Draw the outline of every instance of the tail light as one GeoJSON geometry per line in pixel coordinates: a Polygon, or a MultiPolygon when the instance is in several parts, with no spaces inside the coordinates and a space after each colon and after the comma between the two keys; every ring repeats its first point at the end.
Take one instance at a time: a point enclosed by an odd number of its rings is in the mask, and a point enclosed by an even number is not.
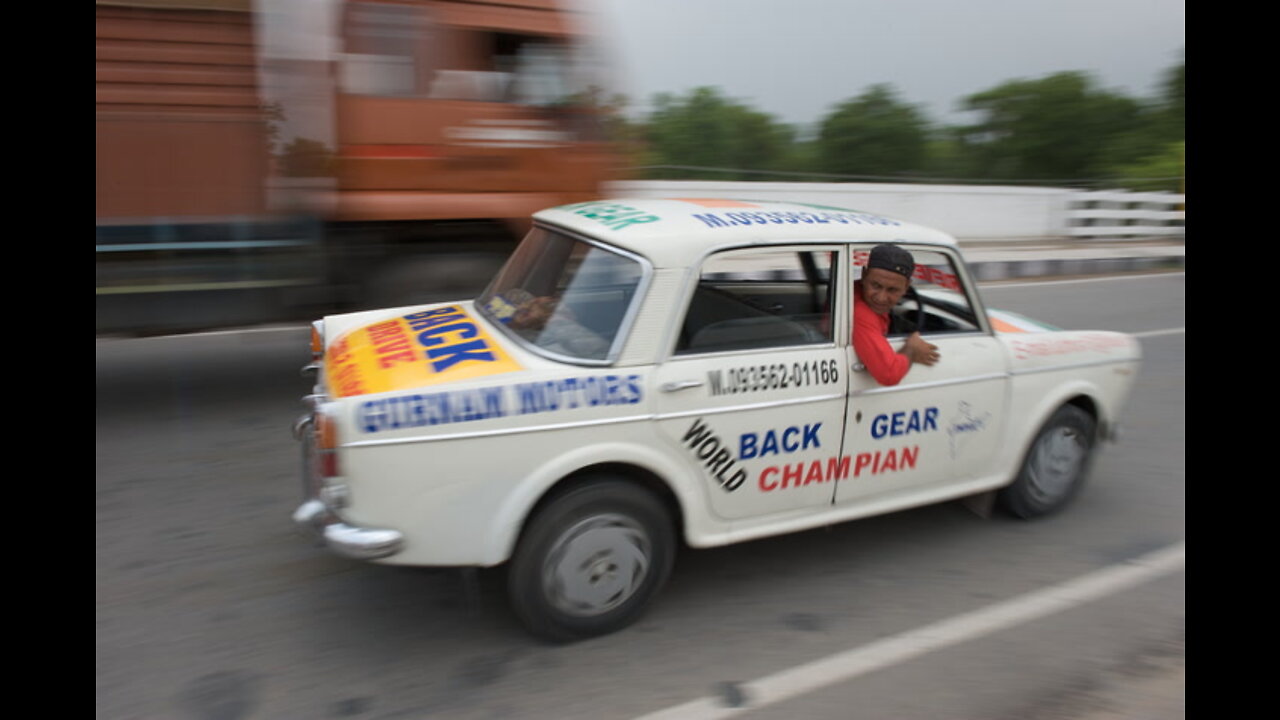
{"type": "Polygon", "coordinates": [[[323,320],[318,320],[312,323],[310,343],[311,357],[311,361],[301,369],[301,373],[305,377],[319,372],[323,363],[323,357],[325,352],[324,329],[323,320]]]}
{"type": "Polygon", "coordinates": [[[322,320],[318,320],[312,323],[311,332],[311,341],[310,339],[312,358],[314,360],[319,360],[323,357],[325,348],[324,341],[324,326],[322,320]]]}
{"type": "Polygon", "coordinates": [[[315,416],[315,441],[320,473],[322,477],[330,478],[340,475],[337,457],[337,437],[336,424],[332,417],[320,410],[315,416]]]}

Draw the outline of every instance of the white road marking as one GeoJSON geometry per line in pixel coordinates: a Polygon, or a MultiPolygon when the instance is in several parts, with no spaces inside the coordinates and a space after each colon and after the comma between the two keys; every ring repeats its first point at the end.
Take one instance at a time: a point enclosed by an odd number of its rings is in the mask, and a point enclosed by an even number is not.
{"type": "Polygon", "coordinates": [[[1082,576],[1070,581],[1031,593],[791,668],[741,685],[744,703],[730,708],[719,697],[706,697],[643,716],[639,720],[698,720],[730,717],[796,697],[954,645],[997,632],[1036,619],[1077,607],[1181,570],[1185,567],[1185,541],[1147,555],[1082,576]]]}

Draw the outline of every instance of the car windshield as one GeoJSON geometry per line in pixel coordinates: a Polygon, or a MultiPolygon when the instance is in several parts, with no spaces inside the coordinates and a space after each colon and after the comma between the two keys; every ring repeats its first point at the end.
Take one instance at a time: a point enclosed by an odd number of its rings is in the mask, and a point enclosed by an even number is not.
{"type": "Polygon", "coordinates": [[[523,241],[489,287],[477,300],[477,307],[519,339],[542,352],[574,360],[603,361],[609,358],[635,297],[643,275],[642,263],[632,258],[544,227],[535,227],[523,241]]]}

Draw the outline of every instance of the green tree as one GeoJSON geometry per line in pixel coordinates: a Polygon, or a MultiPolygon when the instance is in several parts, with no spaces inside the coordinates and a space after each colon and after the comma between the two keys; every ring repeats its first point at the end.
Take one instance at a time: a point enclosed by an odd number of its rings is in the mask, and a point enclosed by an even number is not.
{"type": "Polygon", "coordinates": [[[888,176],[920,171],[924,167],[930,127],[923,114],[915,107],[898,100],[891,86],[878,83],[859,95],[842,103],[823,120],[817,143],[819,169],[825,172],[852,175],[888,176]]]}
{"type": "Polygon", "coordinates": [[[1130,98],[1097,88],[1091,77],[1081,72],[1061,72],[1036,80],[1015,80],[966,98],[964,108],[981,114],[978,123],[960,130],[968,162],[976,176],[1030,180],[1082,180],[1102,177],[1109,160],[1106,147],[1114,138],[1138,128],[1142,122],[1140,103],[1130,98]]]}
{"type": "Polygon", "coordinates": [[[976,176],[966,153],[966,147],[962,140],[961,135],[954,127],[942,127],[932,131],[925,147],[925,155],[923,173],[928,177],[943,181],[959,181],[976,176]]]}
{"type": "Polygon", "coordinates": [[[1128,189],[1171,192],[1181,192],[1183,188],[1185,143],[1179,141],[1166,145],[1162,151],[1125,165],[1117,166],[1111,174],[1116,183],[1128,189]]]}
{"type": "Polygon", "coordinates": [[[1169,141],[1182,141],[1185,136],[1185,58],[1179,64],[1166,72],[1163,88],[1163,106],[1162,111],[1167,124],[1166,130],[1169,134],[1169,141]]]}
{"type": "MultiPolygon", "coordinates": [[[[646,130],[649,165],[688,166],[745,170],[775,170],[784,167],[791,156],[794,133],[790,127],[775,121],[772,117],[724,97],[717,88],[698,87],[681,98],[665,93],[654,96],[654,110],[649,117],[646,130]]],[[[709,173],[704,171],[668,169],[657,171],[664,178],[759,179],[754,173],[709,173]]]]}
{"type": "Polygon", "coordinates": [[[1182,173],[1182,163],[1185,135],[1185,60],[1166,71],[1159,97],[1145,105],[1142,111],[1139,125],[1131,131],[1114,136],[1106,145],[1107,177],[1135,189],[1157,189],[1177,190],[1182,173]]]}

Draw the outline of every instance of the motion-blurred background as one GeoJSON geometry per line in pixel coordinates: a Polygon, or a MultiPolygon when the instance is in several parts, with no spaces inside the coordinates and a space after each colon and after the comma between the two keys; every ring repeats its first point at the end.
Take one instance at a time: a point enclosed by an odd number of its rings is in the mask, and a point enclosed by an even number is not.
{"type": "Polygon", "coordinates": [[[146,334],[306,319],[326,312],[466,296],[482,288],[540,208],[610,195],[721,195],[795,198],[902,216],[952,232],[963,241],[1181,237],[1184,130],[1183,7],[1167,0],[1005,2],[925,0],[892,3],[747,0],[554,2],[550,0],[99,0],[97,12],[97,328],[100,333],[146,334]]]}

